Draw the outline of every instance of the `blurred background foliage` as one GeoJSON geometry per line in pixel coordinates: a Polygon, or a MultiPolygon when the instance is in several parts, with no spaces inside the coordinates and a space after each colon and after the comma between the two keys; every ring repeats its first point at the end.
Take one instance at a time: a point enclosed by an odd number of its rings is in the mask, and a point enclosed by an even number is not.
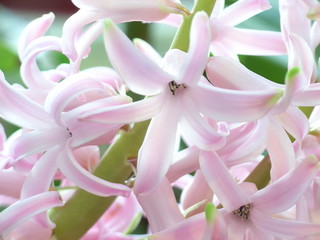
{"type": "MultiPolygon", "coordinates": [[[[20,62],[17,53],[17,47],[19,36],[25,26],[32,20],[42,15],[51,11],[55,13],[56,18],[52,26],[47,33],[49,35],[61,36],[61,31],[64,21],[73,13],[78,10],[67,0],[33,0],[29,1],[19,0],[0,0],[0,67],[9,83],[22,83],[19,71],[20,62]]],[[[175,33],[176,29],[172,27],[154,23],[146,24],[135,22],[130,23],[121,24],[121,28],[127,33],[130,38],[141,38],[147,41],[163,56],[170,46],[175,33]]],[[[259,56],[240,56],[241,62],[250,69],[273,81],[282,83],[286,72],[287,62],[286,56],[261,57],[259,56]]],[[[278,6],[278,0],[269,0],[273,7],[272,9],[262,13],[243,23],[238,27],[257,29],[272,30],[279,31],[280,29],[278,6]]],[[[107,55],[104,50],[103,40],[100,36],[93,44],[89,57],[83,61],[82,66],[83,69],[99,65],[108,65],[107,55]]],[[[53,68],[61,63],[69,61],[63,54],[51,51],[40,55],[37,59],[40,68],[45,70],[53,68]]],[[[192,10],[193,0],[183,0],[183,4],[192,10]]],[[[17,129],[16,127],[5,124],[6,130],[8,134],[17,129]]],[[[234,3],[236,0],[226,0],[227,5],[234,3]]]]}

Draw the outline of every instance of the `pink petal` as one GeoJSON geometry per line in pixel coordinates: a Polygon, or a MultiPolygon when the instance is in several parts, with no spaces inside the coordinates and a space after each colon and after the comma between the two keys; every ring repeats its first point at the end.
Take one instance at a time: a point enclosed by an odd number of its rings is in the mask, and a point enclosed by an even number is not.
{"type": "Polygon", "coordinates": [[[40,70],[37,63],[36,58],[40,53],[51,51],[57,51],[61,52],[61,43],[59,37],[47,36],[43,37],[37,39],[29,45],[29,48],[27,49],[25,58],[22,60],[21,69],[21,75],[24,82],[28,87],[39,89],[45,89],[47,90],[52,88],[56,84],[53,82],[51,82],[46,79],[44,74],[40,70]]]}
{"type": "Polygon", "coordinates": [[[206,222],[204,214],[198,214],[186,219],[183,221],[177,224],[178,223],[173,224],[167,229],[166,229],[148,237],[151,240],[171,240],[182,239],[195,240],[199,240],[199,237],[203,235],[203,233],[205,230],[206,226],[206,222]]]}
{"type": "Polygon", "coordinates": [[[227,25],[232,26],[236,25],[254,16],[255,15],[260,13],[271,8],[271,6],[268,0],[241,0],[243,1],[238,1],[229,6],[223,10],[219,16],[219,20],[226,23],[227,25]]]}
{"type": "Polygon", "coordinates": [[[197,170],[191,183],[183,189],[183,191],[181,195],[181,204],[183,209],[186,210],[191,207],[203,201],[206,201],[201,204],[204,204],[193,210],[191,213],[193,216],[195,213],[199,213],[204,211],[205,206],[207,202],[211,202],[213,198],[213,193],[207,183],[205,178],[200,170],[197,170]]]}
{"type": "Polygon", "coordinates": [[[195,14],[192,23],[190,33],[190,44],[187,57],[183,67],[180,74],[181,78],[179,82],[183,82],[188,85],[192,85],[199,81],[200,77],[202,75],[208,60],[209,47],[211,38],[210,32],[209,19],[205,12],[199,12],[195,14]]]}
{"type": "Polygon", "coordinates": [[[71,151],[70,144],[70,140],[69,140],[66,147],[60,154],[58,158],[58,164],[59,168],[64,175],[71,181],[76,185],[91,193],[95,194],[99,196],[113,196],[115,195],[126,196],[126,197],[130,195],[131,189],[128,187],[122,184],[109,182],[97,177],[84,169],[75,159],[71,151]]]}
{"type": "Polygon", "coordinates": [[[291,141],[287,133],[279,123],[274,120],[271,120],[268,127],[268,137],[267,150],[270,157],[272,167],[270,172],[271,176],[271,180],[274,181],[278,179],[287,173],[295,167],[296,161],[294,149],[291,141]]]}
{"type": "Polygon", "coordinates": [[[170,167],[166,175],[167,178],[171,183],[175,181],[181,177],[185,175],[193,172],[199,169],[199,157],[200,149],[194,146],[192,146],[177,153],[174,157],[174,162],[170,167]]]}
{"type": "Polygon", "coordinates": [[[316,106],[319,104],[320,98],[320,83],[312,83],[314,84],[310,84],[308,88],[303,91],[298,92],[294,95],[293,100],[294,104],[298,105],[299,106],[316,106]]]}
{"type": "Polygon", "coordinates": [[[217,196],[223,206],[227,210],[225,211],[231,212],[248,203],[249,203],[249,200],[245,194],[240,188],[233,177],[230,174],[226,166],[222,162],[218,155],[212,152],[206,152],[202,151],[200,155],[200,167],[211,189],[217,196]]]}
{"type": "Polygon", "coordinates": [[[86,25],[96,21],[100,19],[103,19],[109,17],[109,13],[107,12],[88,11],[79,9],[80,10],[75,13],[70,17],[68,18],[64,24],[62,29],[63,33],[61,38],[63,45],[62,44],[63,52],[64,54],[73,61],[75,61],[79,58],[78,53],[76,48],[78,40],[82,33],[82,30],[85,26],[86,25]]]}
{"type": "Polygon", "coordinates": [[[176,144],[176,138],[178,122],[181,115],[180,109],[169,100],[164,104],[162,111],[151,120],[148,130],[142,146],[139,152],[138,158],[137,173],[134,189],[136,193],[145,193],[151,191],[160,183],[167,172],[172,160],[173,155],[176,144]],[[162,123],[166,123],[165,127],[162,123]]]}
{"type": "Polygon", "coordinates": [[[65,142],[70,136],[66,128],[59,128],[53,125],[50,129],[46,128],[46,129],[32,131],[23,133],[21,136],[14,140],[10,147],[11,147],[10,151],[15,158],[20,159],[26,156],[37,153],[43,152],[47,150],[51,147],[61,143],[65,142]]]}
{"type": "Polygon", "coordinates": [[[255,193],[251,198],[255,208],[264,213],[269,214],[279,213],[284,211],[292,207],[303,194],[310,185],[315,176],[319,172],[320,166],[319,161],[315,158],[316,157],[312,155],[307,158],[301,163],[292,171],[276,181],[264,188],[255,193]]]}
{"type": "Polygon", "coordinates": [[[157,65],[160,65],[162,61],[162,58],[160,54],[147,42],[141,39],[137,38],[132,40],[134,41],[133,42],[136,47],[146,56],[151,60],[157,65]]]}
{"type": "Polygon", "coordinates": [[[106,85],[101,81],[93,76],[88,75],[86,72],[80,72],[69,77],[55,87],[48,95],[46,99],[45,105],[45,109],[49,112],[56,122],[61,126],[65,125],[64,124],[61,119],[61,115],[67,106],[78,97],[79,98],[83,95],[90,93],[94,94],[96,98],[100,98],[112,96],[115,92],[110,86],[106,85]]]}
{"type": "Polygon", "coordinates": [[[282,96],[282,92],[274,90],[246,91],[239,91],[223,89],[210,86],[199,85],[199,87],[194,87],[190,93],[195,103],[195,104],[204,115],[220,121],[239,122],[243,122],[256,120],[266,115],[271,108],[278,100],[282,96]]]}
{"type": "Polygon", "coordinates": [[[132,91],[142,95],[153,95],[159,93],[163,88],[167,87],[167,83],[171,82],[173,78],[157,66],[139,51],[119,28],[110,20],[105,23],[105,33],[104,37],[105,41],[105,45],[110,60],[112,64],[122,77],[132,91]]]}
{"type": "Polygon", "coordinates": [[[143,194],[136,194],[137,198],[145,213],[151,228],[151,232],[155,233],[159,232],[179,223],[184,219],[181,213],[175,198],[173,190],[169,182],[166,178],[163,178],[157,187],[151,192],[143,194]]]}
{"type": "Polygon", "coordinates": [[[180,123],[182,130],[182,134],[187,140],[189,142],[203,150],[215,150],[219,149],[224,146],[226,141],[225,137],[216,130],[209,125],[201,116],[189,96],[185,96],[180,100],[182,100],[181,105],[184,109],[183,113],[183,117],[181,119],[180,123]]]}
{"type": "Polygon", "coordinates": [[[229,51],[244,55],[282,55],[287,54],[287,50],[283,40],[280,32],[267,31],[247,29],[233,28],[226,28],[220,31],[215,42],[215,38],[211,47],[215,49],[214,46],[216,41],[220,41],[221,45],[224,45],[229,51]]]}
{"type": "Polygon", "coordinates": [[[212,57],[208,63],[206,72],[209,79],[214,85],[218,87],[236,90],[254,90],[269,89],[272,87],[279,87],[282,85],[277,85],[271,82],[267,79],[249,70],[245,66],[238,62],[234,60],[219,56],[215,56],[217,57],[212,57]]]}
{"type": "Polygon", "coordinates": [[[286,111],[286,112],[276,116],[276,118],[280,120],[282,124],[282,125],[286,130],[289,133],[297,140],[301,142],[306,135],[309,131],[309,121],[305,114],[297,108],[290,105],[286,111]]]}
{"type": "Polygon", "coordinates": [[[114,2],[109,0],[103,1],[95,0],[91,1],[83,0],[71,0],[75,5],[81,9],[85,9],[97,11],[107,11],[111,17],[119,15],[124,17],[127,16],[125,21],[133,21],[131,20],[140,21],[154,21],[159,20],[166,17],[170,13],[178,13],[185,14],[185,9],[182,5],[175,1],[169,0],[152,1],[146,0],[133,0],[128,6],[126,0],[119,0],[118,2],[114,2]]]}
{"type": "Polygon", "coordinates": [[[143,121],[149,119],[153,117],[160,112],[165,100],[164,94],[160,94],[155,96],[144,99],[136,102],[115,106],[103,106],[83,113],[78,117],[84,121],[92,121],[100,123],[131,123],[143,121]]]}
{"type": "Polygon", "coordinates": [[[14,171],[12,168],[7,170],[2,169],[0,172],[0,191],[1,195],[9,196],[18,199],[20,198],[20,192],[22,187],[25,180],[25,176],[21,173],[14,171]]]}
{"type": "Polygon", "coordinates": [[[57,192],[46,192],[34,196],[24,200],[19,201],[10,206],[0,213],[0,231],[2,235],[6,235],[16,227],[25,221],[34,216],[40,213],[50,209],[54,207],[61,206],[63,205],[61,201],[57,192]]]}
{"type": "Polygon", "coordinates": [[[30,22],[24,29],[19,38],[18,51],[20,59],[23,59],[25,55],[25,51],[29,44],[36,39],[44,35],[51,25],[53,23],[55,16],[54,14],[50,12],[50,13],[46,14],[30,22]]]}
{"type": "Polygon", "coordinates": [[[42,107],[36,103],[32,101],[23,95],[16,89],[9,85],[6,81],[2,72],[0,72],[0,98],[1,102],[0,111],[0,115],[6,120],[16,125],[27,128],[34,129],[42,128],[50,125],[51,121],[48,114],[44,111],[42,107]]]}
{"type": "Polygon", "coordinates": [[[260,228],[260,230],[276,237],[283,238],[291,238],[304,237],[311,236],[316,234],[320,234],[320,224],[315,224],[306,222],[292,221],[285,220],[268,216],[256,210],[252,210],[250,213],[251,220],[257,228],[260,228]]]}

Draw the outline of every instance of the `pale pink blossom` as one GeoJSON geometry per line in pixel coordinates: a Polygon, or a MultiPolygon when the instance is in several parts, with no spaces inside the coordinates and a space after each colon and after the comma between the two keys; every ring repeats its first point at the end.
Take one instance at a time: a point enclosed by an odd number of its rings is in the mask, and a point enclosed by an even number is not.
{"type": "Polygon", "coordinates": [[[320,225],[311,223],[291,220],[281,219],[281,213],[289,209],[294,206],[307,189],[320,169],[319,161],[313,155],[307,158],[293,170],[268,186],[258,191],[252,183],[244,183],[238,185],[222,162],[218,155],[208,152],[203,152],[200,156],[200,163],[201,169],[208,183],[212,190],[217,196],[223,206],[221,213],[224,217],[228,225],[228,239],[237,239],[249,233],[253,239],[267,239],[269,235],[280,238],[284,238],[310,236],[320,233],[320,225]]]}
{"type": "Polygon", "coordinates": [[[256,91],[239,91],[225,90],[214,87],[201,78],[206,64],[210,39],[209,23],[208,18],[204,13],[197,13],[193,22],[190,35],[191,39],[188,54],[175,49],[168,52],[164,58],[160,68],[135,48],[126,36],[109,21],[106,26],[105,43],[109,57],[113,65],[119,72],[130,89],[135,92],[149,97],[144,100],[113,108],[100,109],[83,114],[83,118],[94,121],[107,123],[118,122],[136,122],[152,118],[144,143],[139,153],[138,161],[137,176],[134,189],[137,193],[149,191],[159,183],[165,174],[170,164],[175,142],[178,122],[182,129],[183,136],[202,149],[220,149],[224,144],[224,132],[219,130],[219,126],[210,126],[205,122],[200,113],[221,121],[245,121],[257,119],[266,114],[277,101],[281,94],[277,89],[256,91]],[[160,148],[163,150],[154,156],[155,150],[160,148]],[[161,127],[166,121],[166,128],[161,127]],[[128,57],[123,59],[123,53],[128,57]]]}

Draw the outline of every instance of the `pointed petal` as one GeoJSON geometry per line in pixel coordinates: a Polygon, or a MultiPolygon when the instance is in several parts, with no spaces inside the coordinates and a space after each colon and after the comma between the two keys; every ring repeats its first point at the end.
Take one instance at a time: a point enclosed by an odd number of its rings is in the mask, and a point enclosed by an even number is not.
{"type": "Polygon", "coordinates": [[[78,40],[82,33],[82,30],[85,26],[86,25],[96,21],[100,19],[103,19],[109,17],[107,12],[88,11],[79,9],[80,10],[75,13],[70,17],[67,19],[63,26],[61,40],[63,44],[62,46],[64,54],[73,61],[76,61],[79,57],[78,53],[78,49],[76,48],[78,40]]]}
{"type": "Polygon", "coordinates": [[[193,172],[199,169],[199,157],[200,149],[194,146],[192,146],[177,153],[174,157],[174,162],[170,167],[166,175],[167,178],[171,183],[175,181],[181,177],[185,175],[193,172]]]}
{"type": "Polygon", "coordinates": [[[293,106],[289,106],[286,112],[276,116],[276,118],[280,120],[282,124],[282,125],[286,130],[289,133],[297,140],[298,140],[300,143],[309,131],[309,120],[303,112],[297,108],[293,106]]]}
{"type": "Polygon", "coordinates": [[[183,82],[188,85],[192,85],[199,81],[203,73],[208,60],[209,47],[211,38],[209,19],[205,12],[197,12],[193,19],[190,32],[190,44],[186,60],[180,74],[182,80],[178,82],[183,82]]]}
{"type": "Polygon", "coordinates": [[[46,191],[49,191],[51,184],[58,169],[56,155],[62,150],[58,147],[53,147],[42,155],[42,156],[37,162],[34,166],[31,171],[27,176],[24,183],[23,187],[21,191],[21,199],[25,199],[27,198],[46,191]]]}
{"type": "Polygon", "coordinates": [[[71,151],[70,144],[70,140],[69,140],[65,149],[60,153],[58,163],[59,168],[64,175],[71,181],[76,185],[85,190],[96,195],[101,196],[116,196],[114,195],[126,196],[126,197],[130,195],[131,189],[123,184],[116,183],[112,183],[97,177],[84,169],[75,159],[71,151]]]}
{"type": "MultiPolygon", "coordinates": [[[[242,55],[283,55],[287,54],[287,50],[283,40],[280,32],[267,31],[247,29],[235,28],[226,28],[221,34],[218,38],[224,45],[228,47],[228,50],[242,55]]],[[[213,45],[216,43],[213,41],[213,45]]]]}
{"type": "Polygon", "coordinates": [[[286,174],[291,170],[295,168],[296,162],[296,158],[293,146],[291,141],[287,133],[284,129],[279,123],[274,120],[271,120],[268,127],[268,135],[267,150],[269,154],[272,166],[270,174],[271,174],[271,180],[274,181],[286,174]]]}
{"type": "Polygon", "coordinates": [[[142,95],[153,95],[159,93],[173,78],[161,69],[153,62],[140,52],[118,27],[109,19],[105,24],[105,32],[104,36],[106,49],[110,60],[112,64],[122,77],[132,91],[142,95]]]}
{"type": "Polygon", "coordinates": [[[124,17],[127,16],[127,21],[133,20],[138,21],[156,21],[166,17],[170,13],[188,14],[187,9],[178,2],[170,0],[151,1],[147,0],[134,0],[128,5],[126,0],[120,0],[116,2],[109,0],[104,1],[94,0],[90,1],[84,0],[71,0],[77,7],[90,10],[99,11],[105,11],[109,12],[110,17],[119,15],[124,17]]]}
{"type": "Polygon", "coordinates": [[[188,218],[183,221],[179,223],[172,224],[169,228],[159,232],[155,234],[148,237],[148,239],[153,240],[174,240],[179,239],[198,240],[200,235],[201,236],[202,236],[204,231],[205,231],[206,226],[206,222],[204,214],[199,214],[188,218]]]}
{"type": "Polygon", "coordinates": [[[99,77],[91,76],[84,72],[80,72],[69,77],[59,84],[51,91],[49,93],[46,99],[45,108],[59,125],[62,126],[64,125],[61,118],[62,113],[63,113],[68,105],[73,101],[82,96],[86,99],[86,94],[92,93],[92,98],[100,99],[98,98],[109,97],[115,95],[115,90],[111,88],[108,84],[104,84],[99,77]]]}
{"type": "Polygon", "coordinates": [[[136,193],[144,193],[152,191],[162,180],[167,172],[172,160],[176,143],[177,127],[181,114],[179,108],[171,101],[167,100],[161,112],[152,119],[148,129],[142,146],[139,152],[138,159],[137,174],[134,189],[136,193]],[[163,122],[167,123],[165,127],[163,127],[163,122]]]}
{"type": "Polygon", "coordinates": [[[135,38],[137,39],[133,39],[133,42],[136,47],[146,56],[150,59],[157,65],[159,66],[161,64],[162,60],[162,58],[160,54],[147,42],[141,39],[135,38]]]}
{"type": "Polygon", "coordinates": [[[151,192],[144,194],[136,194],[137,198],[145,213],[151,228],[152,233],[158,232],[168,228],[180,222],[184,219],[176,201],[173,190],[169,181],[165,178],[163,178],[158,186],[151,192]]]}
{"type": "Polygon", "coordinates": [[[23,133],[21,136],[14,140],[10,147],[11,152],[13,157],[20,159],[31,154],[40,153],[48,150],[49,148],[61,143],[65,142],[70,136],[67,129],[55,127],[54,125],[49,129],[44,129],[37,131],[38,130],[23,133]]]}
{"type": "Polygon", "coordinates": [[[0,72],[0,98],[1,102],[0,111],[0,115],[6,120],[14,124],[25,128],[34,129],[38,129],[50,125],[51,121],[48,114],[44,111],[42,107],[36,103],[32,101],[23,95],[16,89],[7,83],[2,72],[0,72]]]}
{"type": "Polygon", "coordinates": [[[243,1],[238,1],[229,6],[223,10],[219,16],[219,20],[229,25],[229,26],[233,26],[238,24],[254,16],[255,15],[260,13],[271,8],[271,6],[268,0],[241,0],[243,1]]]}
{"type": "Polygon", "coordinates": [[[251,198],[251,200],[254,204],[254,207],[260,211],[267,214],[271,214],[283,212],[293,206],[297,201],[304,193],[320,169],[320,164],[318,160],[315,156],[312,155],[307,158],[301,163],[292,171],[276,181],[264,188],[255,193],[251,198]]]}
{"type": "Polygon", "coordinates": [[[196,107],[198,107],[200,112],[207,116],[219,121],[242,122],[251,121],[259,119],[265,116],[283,94],[281,91],[271,90],[249,91],[240,91],[223,89],[210,86],[199,85],[198,87],[194,87],[190,93],[195,103],[196,107]]]}
{"type": "Polygon", "coordinates": [[[60,200],[58,192],[46,192],[34,196],[24,200],[19,201],[7,208],[0,213],[0,232],[2,235],[6,235],[16,227],[25,221],[34,216],[40,213],[50,209],[54,207],[61,206],[63,205],[61,200],[60,200]]]}
{"type": "Polygon", "coordinates": [[[27,49],[25,58],[22,60],[21,69],[21,76],[24,82],[28,87],[32,88],[50,90],[56,83],[50,81],[44,77],[46,77],[40,70],[37,63],[36,58],[40,53],[51,51],[56,51],[61,52],[61,43],[58,37],[49,36],[45,36],[37,39],[29,45],[29,48],[27,49]]]}
{"type": "Polygon", "coordinates": [[[224,146],[226,141],[226,138],[216,130],[209,125],[201,116],[189,96],[183,96],[181,104],[184,107],[183,116],[181,119],[180,123],[179,123],[182,129],[182,135],[186,137],[187,141],[188,142],[199,147],[200,149],[210,151],[210,150],[214,151],[224,146]]]}
{"type": "Polygon", "coordinates": [[[18,52],[20,59],[20,60],[24,58],[25,54],[25,51],[29,44],[36,39],[44,35],[51,25],[53,23],[55,16],[51,11],[50,13],[42,15],[41,17],[34,20],[29,23],[24,29],[19,38],[18,48],[18,52]]]}
{"type": "Polygon", "coordinates": [[[102,106],[93,110],[88,111],[81,114],[79,118],[84,121],[92,121],[100,123],[132,123],[142,121],[149,119],[153,117],[160,112],[165,100],[163,93],[155,96],[144,99],[136,102],[115,106],[102,106]]]}
{"type": "Polygon", "coordinates": [[[248,203],[249,203],[249,200],[245,194],[238,185],[233,177],[232,177],[227,168],[218,155],[212,152],[206,152],[202,151],[200,155],[200,167],[211,189],[217,196],[223,206],[227,210],[225,211],[231,212],[248,203]]]}
{"type": "Polygon", "coordinates": [[[268,216],[256,210],[252,210],[250,213],[250,217],[255,226],[263,231],[276,237],[283,238],[292,238],[312,236],[316,234],[320,234],[320,224],[315,224],[306,222],[292,221],[285,220],[268,216]]]}
{"type": "Polygon", "coordinates": [[[228,89],[239,90],[254,90],[269,89],[272,87],[280,87],[280,85],[276,85],[271,82],[267,79],[249,70],[245,66],[238,62],[234,60],[219,56],[211,57],[208,63],[206,72],[209,79],[215,86],[228,89]]]}
{"type": "Polygon", "coordinates": [[[320,98],[320,83],[312,83],[314,84],[310,84],[308,88],[303,91],[300,91],[295,94],[293,98],[294,105],[295,104],[299,106],[316,106],[319,104],[320,98]]]}

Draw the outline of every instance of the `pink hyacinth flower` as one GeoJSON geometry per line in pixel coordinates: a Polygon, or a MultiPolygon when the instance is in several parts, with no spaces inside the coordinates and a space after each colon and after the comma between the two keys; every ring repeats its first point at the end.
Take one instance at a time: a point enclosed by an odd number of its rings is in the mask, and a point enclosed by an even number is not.
{"type": "Polygon", "coordinates": [[[224,145],[224,135],[216,128],[208,125],[201,116],[200,113],[221,121],[246,121],[257,119],[266,114],[279,98],[281,94],[277,89],[256,91],[233,91],[220,89],[201,81],[203,72],[208,58],[208,51],[210,40],[209,20],[204,12],[200,12],[195,15],[191,29],[190,40],[190,47],[188,53],[173,49],[166,54],[160,67],[153,62],[140,52],[120,30],[110,21],[106,23],[105,45],[111,62],[132,91],[145,96],[152,96],[144,100],[113,108],[104,109],[102,108],[83,114],[83,118],[88,120],[107,123],[122,122],[136,122],[145,120],[153,117],[138,158],[138,173],[135,184],[135,192],[139,193],[151,191],[161,181],[170,165],[175,144],[178,122],[186,137],[201,149],[217,149],[224,145]],[[161,152],[155,155],[154,152],[161,147],[161,152]],[[167,123],[163,129],[163,122],[167,123]]]}

